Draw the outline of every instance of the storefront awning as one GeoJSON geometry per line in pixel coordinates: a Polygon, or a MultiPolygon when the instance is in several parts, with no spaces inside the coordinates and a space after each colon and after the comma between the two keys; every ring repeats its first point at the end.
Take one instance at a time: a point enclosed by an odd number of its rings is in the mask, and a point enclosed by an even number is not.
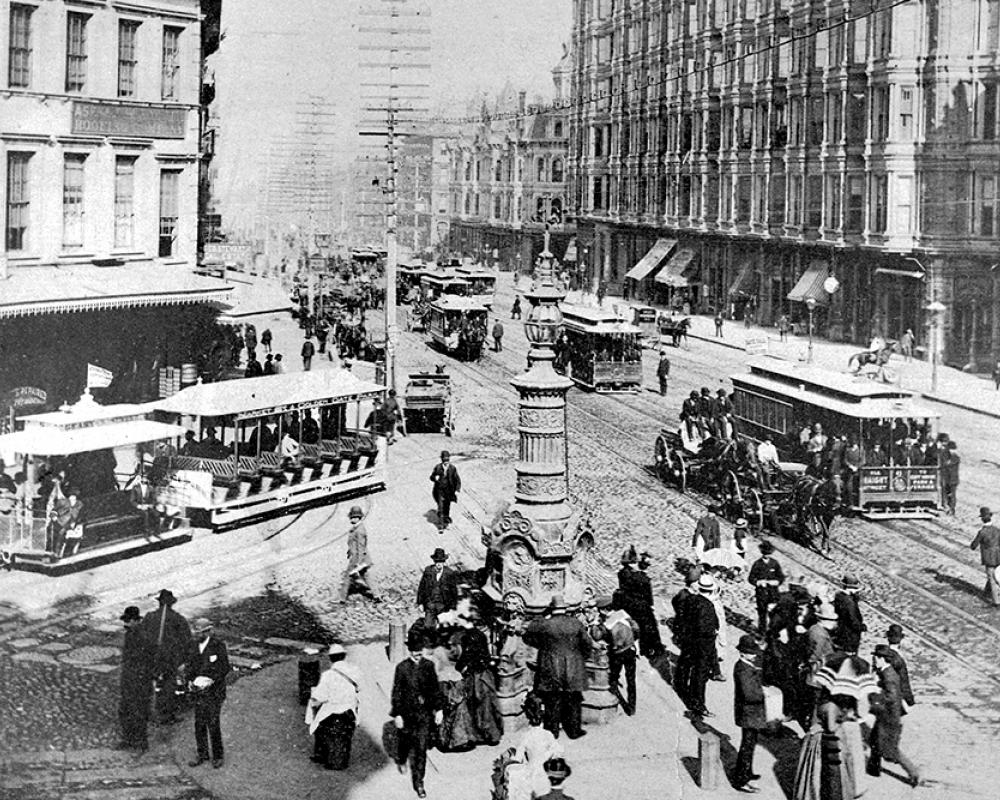
{"type": "Polygon", "coordinates": [[[563,259],[563,261],[573,262],[577,262],[577,241],[575,236],[569,240],[563,259]]]}
{"type": "Polygon", "coordinates": [[[232,287],[217,279],[196,275],[183,266],[164,266],[143,262],[111,267],[99,267],[91,265],[76,265],[61,267],[19,267],[10,270],[9,278],[0,282],[0,319],[49,313],[60,313],[202,303],[227,303],[232,293],[232,287]]]}
{"type": "Polygon", "coordinates": [[[692,273],[691,266],[696,258],[695,250],[684,248],[676,252],[662,270],[655,276],[654,281],[659,284],[677,288],[686,287],[698,282],[692,273]]]}
{"type": "Polygon", "coordinates": [[[827,263],[822,261],[812,263],[805,271],[793,288],[787,295],[787,299],[796,302],[805,302],[810,297],[814,299],[817,304],[826,305],[829,300],[829,296],[824,287],[824,283],[829,275],[829,269],[827,263]]]}
{"type": "Polygon", "coordinates": [[[228,307],[223,309],[219,317],[220,322],[233,322],[241,318],[270,313],[289,311],[293,305],[288,294],[278,282],[238,273],[234,276],[230,274],[230,283],[233,287],[232,296],[227,302],[228,307]]]}
{"type": "Polygon", "coordinates": [[[750,282],[753,264],[752,259],[748,257],[741,262],[736,272],[736,277],[729,288],[728,295],[733,296],[745,292],[750,282]]]}
{"type": "Polygon", "coordinates": [[[626,273],[625,278],[640,281],[646,278],[653,270],[657,268],[670,253],[678,242],[672,239],[659,238],[644,256],[626,273]]]}

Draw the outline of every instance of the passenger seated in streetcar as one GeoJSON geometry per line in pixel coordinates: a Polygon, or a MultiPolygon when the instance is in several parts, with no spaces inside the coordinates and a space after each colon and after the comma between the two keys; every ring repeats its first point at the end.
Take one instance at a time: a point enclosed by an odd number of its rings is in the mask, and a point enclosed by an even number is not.
{"type": "Polygon", "coordinates": [[[301,443],[313,445],[318,443],[320,438],[320,432],[319,425],[313,417],[310,410],[306,409],[302,420],[301,431],[301,443]]]}
{"type": "Polygon", "coordinates": [[[771,488],[773,473],[780,468],[778,454],[771,435],[766,435],[763,441],[758,444],[757,451],[757,460],[761,468],[763,480],[766,488],[771,488]]]}
{"type": "Polygon", "coordinates": [[[216,437],[216,429],[210,426],[206,428],[205,436],[199,444],[199,450],[202,457],[212,459],[223,459],[227,458],[229,454],[229,449],[216,437]]]}
{"type": "Polygon", "coordinates": [[[807,450],[809,454],[821,453],[827,446],[828,438],[823,432],[821,423],[815,423],[808,441],[807,450]]]}
{"type": "Polygon", "coordinates": [[[280,452],[284,462],[282,467],[286,467],[297,461],[301,449],[299,443],[293,436],[290,431],[286,430],[283,435],[280,447],[280,452]]]}

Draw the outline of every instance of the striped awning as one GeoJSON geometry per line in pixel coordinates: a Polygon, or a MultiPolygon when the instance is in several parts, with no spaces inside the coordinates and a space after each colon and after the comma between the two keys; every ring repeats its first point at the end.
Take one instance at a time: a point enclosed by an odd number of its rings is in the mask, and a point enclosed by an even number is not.
{"type": "Polygon", "coordinates": [[[729,288],[728,294],[731,296],[738,295],[746,291],[752,275],[753,260],[747,256],[740,264],[736,272],[736,276],[729,288]]]}
{"type": "Polygon", "coordinates": [[[87,265],[73,265],[61,267],[19,267],[11,269],[7,280],[0,282],[0,319],[49,313],[77,312],[202,303],[226,303],[232,295],[232,287],[220,280],[195,274],[183,266],[166,266],[143,262],[110,267],[87,265]]]}
{"type": "Polygon", "coordinates": [[[826,305],[829,300],[829,296],[824,287],[824,283],[829,275],[829,267],[825,261],[814,261],[808,267],[788,294],[786,299],[796,302],[806,302],[808,298],[812,298],[818,305],[826,305]]]}
{"type": "Polygon", "coordinates": [[[677,241],[672,239],[660,238],[654,244],[640,260],[626,273],[625,278],[640,281],[644,279],[663,262],[676,245],[677,241]]]}
{"type": "Polygon", "coordinates": [[[567,245],[563,260],[564,261],[569,261],[573,262],[577,261],[577,242],[576,237],[572,237],[567,245]]]}
{"type": "Polygon", "coordinates": [[[693,249],[685,248],[677,251],[662,270],[655,276],[654,281],[659,284],[677,288],[687,287],[698,282],[692,268],[697,255],[693,249]]]}

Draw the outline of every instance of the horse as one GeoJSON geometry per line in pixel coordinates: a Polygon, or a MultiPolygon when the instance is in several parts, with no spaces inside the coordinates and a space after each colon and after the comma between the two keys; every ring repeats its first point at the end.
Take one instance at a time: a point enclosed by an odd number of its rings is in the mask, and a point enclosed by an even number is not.
{"type": "Polygon", "coordinates": [[[792,499],[795,505],[797,533],[805,539],[804,544],[824,555],[829,554],[830,544],[830,528],[835,518],[843,507],[843,485],[839,476],[824,480],[810,476],[803,476],[796,481],[792,491],[792,499]]]}
{"type": "Polygon", "coordinates": [[[854,353],[848,359],[848,369],[855,374],[859,374],[864,366],[875,366],[874,374],[885,381],[885,368],[888,364],[893,353],[898,351],[898,342],[894,340],[885,340],[877,336],[872,342],[868,350],[854,353]]]}
{"type": "Polygon", "coordinates": [[[672,346],[679,347],[682,341],[687,345],[688,337],[688,331],[691,325],[691,321],[688,317],[678,320],[671,318],[666,318],[661,316],[658,322],[658,326],[661,336],[665,335],[670,337],[672,346]]]}

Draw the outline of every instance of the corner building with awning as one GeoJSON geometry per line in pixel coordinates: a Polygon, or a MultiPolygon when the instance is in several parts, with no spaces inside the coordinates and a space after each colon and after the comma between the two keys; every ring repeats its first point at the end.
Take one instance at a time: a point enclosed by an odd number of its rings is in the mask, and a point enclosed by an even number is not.
{"type": "Polygon", "coordinates": [[[0,411],[6,416],[13,397],[32,398],[35,411],[77,399],[85,386],[88,362],[113,372],[112,385],[99,391],[101,402],[140,401],[157,397],[157,374],[162,367],[194,364],[198,372],[209,373],[223,341],[215,318],[232,293],[225,282],[193,274],[196,267],[200,125],[201,20],[199,0],[140,0],[127,4],[0,1],[4,43],[0,81],[0,206],[4,227],[0,264],[0,411]]]}

